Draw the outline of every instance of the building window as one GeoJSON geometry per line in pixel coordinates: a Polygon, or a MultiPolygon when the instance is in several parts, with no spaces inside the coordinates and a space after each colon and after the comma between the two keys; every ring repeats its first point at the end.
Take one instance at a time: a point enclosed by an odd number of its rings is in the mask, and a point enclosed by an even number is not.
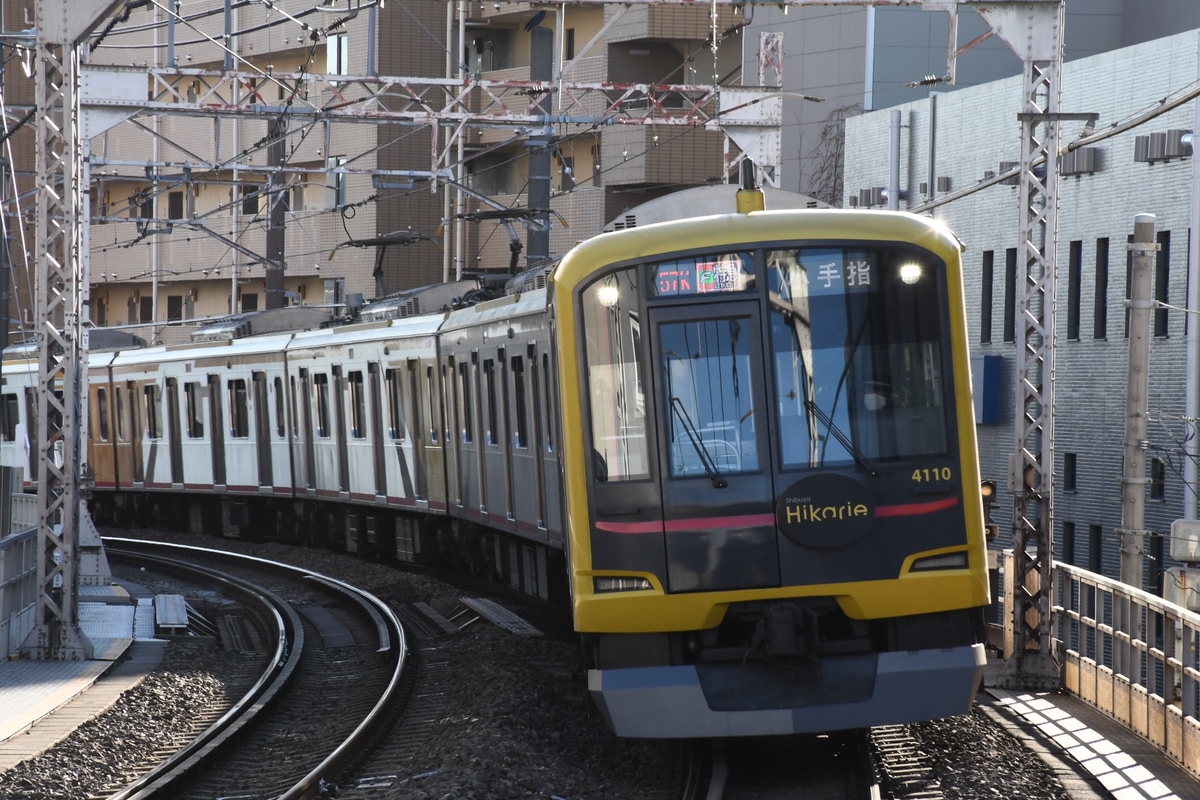
{"type": "Polygon", "coordinates": [[[247,185],[242,188],[242,215],[255,216],[259,213],[259,188],[255,185],[247,185]]]}
{"type": "Polygon", "coordinates": [[[1099,525],[1089,525],[1089,545],[1088,568],[1091,571],[1098,574],[1102,574],[1102,527],[1099,525]]]}
{"type": "Polygon", "coordinates": [[[259,309],[258,297],[258,293],[242,293],[240,297],[242,313],[256,311],[259,309]]]}
{"type": "Polygon", "coordinates": [[[1107,338],[1107,299],[1109,260],[1109,238],[1097,238],[1096,247],[1094,318],[1094,339],[1101,340],[1107,338]]]}
{"type": "MultiPolygon", "coordinates": [[[[1161,304],[1169,304],[1169,279],[1170,257],[1170,231],[1161,231],[1156,234],[1159,249],[1156,255],[1154,282],[1154,299],[1161,304]]],[[[1168,309],[1159,305],[1154,311],[1153,336],[1158,337],[1168,337],[1168,309]]]]}
{"type": "Polygon", "coordinates": [[[332,34],[327,37],[327,74],[336,75],[349,75],[348,54],[348,36],[345,32],[332,34]]]}
{"type": "Polygon", "coordinates": [[[993,291],[994,279],[994,251],[988,250],[983,252],[981,270],[980,337],[980,344],[990,344],[992,340],[993,291]]]}
{"type": "Polygon", "coordinates": [[[14,441],[16,437],[16,431],[19,413],[18,395],[14,394],[4,394],[0,400],[0,436],[5,441],[14,441]]]}
{"type": "Polygon", "coordinates": [[[1063,484],[1064,491],[1074,492],[1077,488],[1077,474],[1076,470],[1077,458],[1077,453],[1064,453],[1063,484]]]}
{"type": "Polygon", "coordinates": [[[564,41],[565,59],[569,61],[575,57],[575,29],[571,28],[564,29],[564,41]]]}
{"type": "Polygon", "coordinates": [[[1152,457],[1150,467],[1150,484],[1149,495],[1152,500],[1163,500],[1165,496],[1165,462],[1161,459],[1152,457]]]}
{"type": "Polygon", "coordinates": [[[1081,295],[1082,265],[1082,240],[1074,240],[1069,243],[1068,284],[1067,339],[1077,341],[1080,337],[1080,317],[1081,295]]]}
{"type": "Polygon", "coordinates": [[[180,191],[172,191],[168,193],[168,218],[172,220],[179,220],[184,218],[184,193],[181,189],[180,191]]]}
{"type": "Polygon", "coordinates": [[[1006,251],[1004,311],[1003,330],[1003,341],[1008,342],[1015,342],[1016,287],[1017,279],[1017,248],[1008,248],[1006,251]]]}
{"type": "Polygon", "coordinates": [[[177,296],[169,295],[167,298],[167,319],[169,323],[177,323],[182,321],[183,317],[183,296],[177,296]]]}
{"type": "Polygon", "coordinates": [[[152,297],[141,297],[139,304],[139,322],[144,323],[148,323],[153,322],[153,318],[154,306],[152,297]]]}
{"type": "Polygon", "coordinates": [[[345,173],[333,171],[345,166],[347,160],[345,156],[334,156],[326,159],[327,181],[327,196],[326,209],[336,209],[345,206],[346,199],[345,173]]]}
{"type": "Polygon", "coordinates": [[[1065,563],[1075,565],[1075,523],[1064,521],[1062,525],[1062,559],[1065,563]]]}

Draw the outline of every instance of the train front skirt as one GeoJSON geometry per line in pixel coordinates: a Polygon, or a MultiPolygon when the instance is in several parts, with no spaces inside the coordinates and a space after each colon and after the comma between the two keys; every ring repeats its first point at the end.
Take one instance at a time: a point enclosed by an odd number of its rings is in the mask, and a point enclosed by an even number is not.
{"type": "Polygon", "coordinates": [[[967,714],[980,686],[987,658],[983,644],[940,649],[876,653],[825,659],[821,679],[808,678],[767,664],[692,665],[589,670],[588,678],[591,695],[618,736],[641,738],[696,738],[793,734],[869,727],[967,714]],[[737,687],[737,696],[730,695],[731,687],[737,687]]]}

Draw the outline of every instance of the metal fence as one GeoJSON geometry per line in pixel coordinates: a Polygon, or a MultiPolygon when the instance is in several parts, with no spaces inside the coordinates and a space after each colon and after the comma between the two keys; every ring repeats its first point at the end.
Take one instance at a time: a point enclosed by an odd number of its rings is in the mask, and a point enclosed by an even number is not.
{"type": "MultiPolygon", "coordinates": [[[[1056,561],[1053,574],[1052,625],[1057,658],[1062,667],[1063,687],[1102,711],[1163,750],[1192,773],[1200,776],[1200,616],[1164,599],[1115,580],[1056,561]]],[[[1004,560],[1006,571],[1012,570],[1012,553],[1007,551],[1004,560]]]]}

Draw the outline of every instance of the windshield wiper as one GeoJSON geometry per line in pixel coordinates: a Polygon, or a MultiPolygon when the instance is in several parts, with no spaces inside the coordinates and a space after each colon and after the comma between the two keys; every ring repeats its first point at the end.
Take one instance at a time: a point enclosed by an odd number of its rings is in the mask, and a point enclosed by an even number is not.
{"type": "Polygon", "coordinates": [[[872,477],[879,477],[880,474],[848,437],[836,424],[833,419],[820,408],[815,401],[805,400],[805,408],[823,423],[830,434],[841,444],[860,466],[866,469],[872,477]]]}
{"type": "Polygon", "coordinates": [[[706,475],[710,478],[713,486],[718,489],[726,488],[728,484],[721,476],[716,467],[715,461],[712,456],[679,398],[671,395],[670,402],[673,413],[680,421],[687,436],[700,459],[706,475]]]}

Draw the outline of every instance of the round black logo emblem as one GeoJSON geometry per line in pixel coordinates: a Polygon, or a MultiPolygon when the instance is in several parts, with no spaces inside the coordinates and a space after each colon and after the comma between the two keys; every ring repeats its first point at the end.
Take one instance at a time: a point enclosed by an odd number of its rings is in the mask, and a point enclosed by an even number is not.
{"type": "Polygon", "coordinates": [[[824,473],[805,477],[791,485],[777,501],[776,510],[777,523],[781,531],[795,543],[814,548],[832,548],[847,545],[865,534],[870,527],[875,515],[875,501],[868,488],[854,478],[834,473],[824,473]]]}

